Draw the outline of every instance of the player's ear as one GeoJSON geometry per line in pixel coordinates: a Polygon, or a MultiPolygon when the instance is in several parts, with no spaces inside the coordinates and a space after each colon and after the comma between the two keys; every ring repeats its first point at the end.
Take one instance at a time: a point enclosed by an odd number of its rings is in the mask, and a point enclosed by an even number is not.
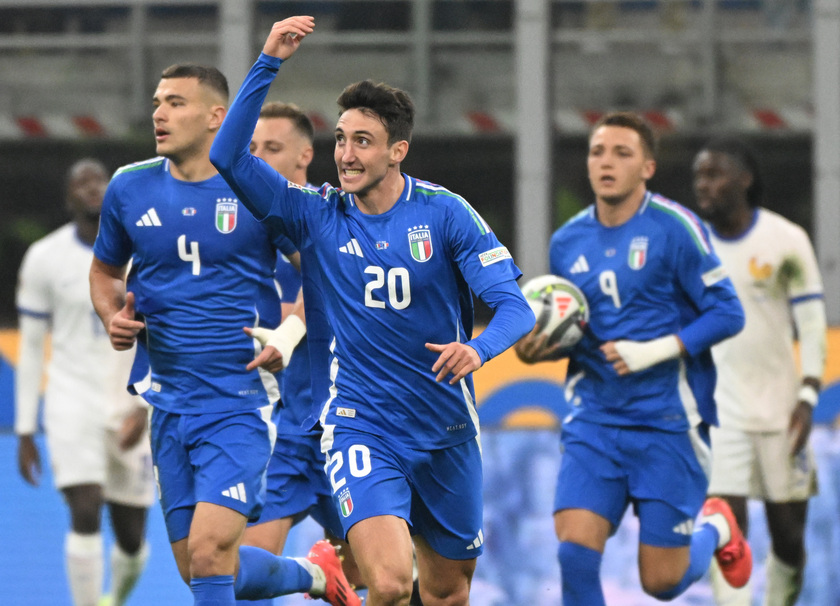
{"type": "Polygon", "coordinates": [[[298,159],[298,168],[306,169],[312,161],[314,156],[314,151],[312,146],[308,144],[303,150],[300,155],[298,159]]]}
{"type": "Polygon", "coordinates": [[[647,159],[644,161],[642,173],[643,179],[646,181],[652,178],[655,173],[656,169],[656,161],[653,159],[647,159]]]}
{"type": "Polygon", "coordinates": [[[227,113],[227,108],[223,105],[213,105],[210,109],[210,116],[208,124],[208,128],[213,131],[217,131],[220,127],[227,113]]]}
{"type": "Polygon", "coordinates": [[[409,142],[404,139],[393,144],[390,148],[390,159],[392,164],[398,164],[403,161],[407,154],[409,146],[409,142]]]}

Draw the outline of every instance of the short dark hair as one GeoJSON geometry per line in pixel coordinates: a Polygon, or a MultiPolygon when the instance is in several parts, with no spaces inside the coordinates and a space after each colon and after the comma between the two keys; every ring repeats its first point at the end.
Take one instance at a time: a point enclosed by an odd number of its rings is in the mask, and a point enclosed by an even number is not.
{"type": "Polygon", "coordinates": [[[757,157],[751,148],[742,140],[730,137],[720,137],[712,139],[705,144],[698,153],[704,151],[725,154],[737,162],[741,168],[752,175],[752,182],[745,194],[750,207],[756,207],[762,204],[764,200],[765,189],[757,157]]]}
{"type": "Polygon", "coordinates": [[[105,176],[107,180],[110,176],[108,171],[103,162],[93,157],[84,157],[75,161],[67,170],[65,174],[65,188],[69,189],[71,183],[76,177],[77,173],[81,171],[84,168],[93,168],[101,171],[105,176]]]}
{"type": "Polygon", "coordinates": [[[637,132],[641,140],[644,153],[651,158],[655,160],[658,144],[657,139],[652,128],[644,118],[633,112],[622,111],[608,113],[601,117],[593,126],[590,132],[590,137],[599,128],[603,126],[617,126],[631,129],[637,132]]]}
{"type": "Polygon", "coordinates": [[[209,88],[223,97],[226,104],[229,99],[229,88],[227,80],[220,70],[214,67],[188,63],[174,64],[164,69],[161,74],[161,79],[180,78],[194,78],[198,80],[200,84],[209,88]]]}
{"type": "Polygon", "coordinates": [[[409,95],[404,91],[383,83],[377,84],[368,79],[347,86],[338,98],[337,102],[341,110],[339,115],[351,109],[359,109],[364,112],[373,114],[381,120],[388,134],[388,144],[391,145],[402,140],[411,141],[415,111],[413,103],[409,95]]]}
{"type": "Polygon", "coordinates": [[[311,142],[314,140],[314,128],[312,123],[308,116],[296,105],[291,103],[270,102],[263,105],[258,118],[263,119],[285,118],[290,120],[297,131],[311,142]]]}

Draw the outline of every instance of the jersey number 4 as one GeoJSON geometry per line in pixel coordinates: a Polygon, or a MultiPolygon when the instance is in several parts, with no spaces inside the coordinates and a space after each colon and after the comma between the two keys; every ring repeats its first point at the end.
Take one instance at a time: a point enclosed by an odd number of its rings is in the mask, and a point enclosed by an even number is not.
{"type": "Polygon", "coordinates": [[[179,236],[177,241],[178,253],[181,260],[192,263],[192,274],[196,276],[200,275],[201,264],[199,254],[199,243],[196,241],[190,241],[188,250],[187,248],[186,235],[179,236]]]}

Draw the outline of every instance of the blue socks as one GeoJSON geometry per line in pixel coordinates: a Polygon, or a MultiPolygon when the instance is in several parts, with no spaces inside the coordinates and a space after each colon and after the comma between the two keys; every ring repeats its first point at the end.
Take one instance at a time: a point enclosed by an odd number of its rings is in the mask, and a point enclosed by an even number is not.
{"type": "Polygon", "coordinates": [[[234,590],[234,580],[232,575],[219,575],[209,577],[193,578],[190,582],[190,586],[194,599],[194,606],[230,606],[235,603],[234,590]]]}
{"type": "Polygon", "coordinates": [[[239,551],[240,567],[234,586],[236,598],[242,600],[264,600],[287,594],[307,592],[312,588],[313,577],[302,565],[292,558],[277,556],[263,549],[250,546],[242,546],[239,551]]]}
{"type": "Polygon", "coordinates": [[[683,593],[689,586],[701,578],[708,569],[717,546],[719,534],[716,528],[712,524],[703,523],[693,532],[690,548],[690,560],[688,569],[679,584],[670,590],[656,595],[655,597],[660,600],[671,600],[683,593]]]}
{"type": "Polygon", "coordinates": [[[558,558],[561,566],[562,602],[565,606],[605,606],[605,601],[600,581],[600,569],[602,554],[586,547],[571,542],[561,542],[558,551],[558,558]]]}

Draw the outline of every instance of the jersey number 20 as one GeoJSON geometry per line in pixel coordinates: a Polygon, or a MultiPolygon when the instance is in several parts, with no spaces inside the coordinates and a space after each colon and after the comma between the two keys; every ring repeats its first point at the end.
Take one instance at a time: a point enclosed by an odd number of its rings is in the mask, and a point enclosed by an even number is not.
{"type": "Polygon", "coordinates": [[[408,270],[403,267],[393,267],[386,272],[383,268],[376,266],[369,266],[364,269],[364,274],[370,274],[374,277],[365,284],[365,303],[367,307],[384,309],[386,305],[378,291],[384,287],[387,279],[387,299],[393,309],[400,310],[405,309],[411,302],[411,296],[408,270]]]}

